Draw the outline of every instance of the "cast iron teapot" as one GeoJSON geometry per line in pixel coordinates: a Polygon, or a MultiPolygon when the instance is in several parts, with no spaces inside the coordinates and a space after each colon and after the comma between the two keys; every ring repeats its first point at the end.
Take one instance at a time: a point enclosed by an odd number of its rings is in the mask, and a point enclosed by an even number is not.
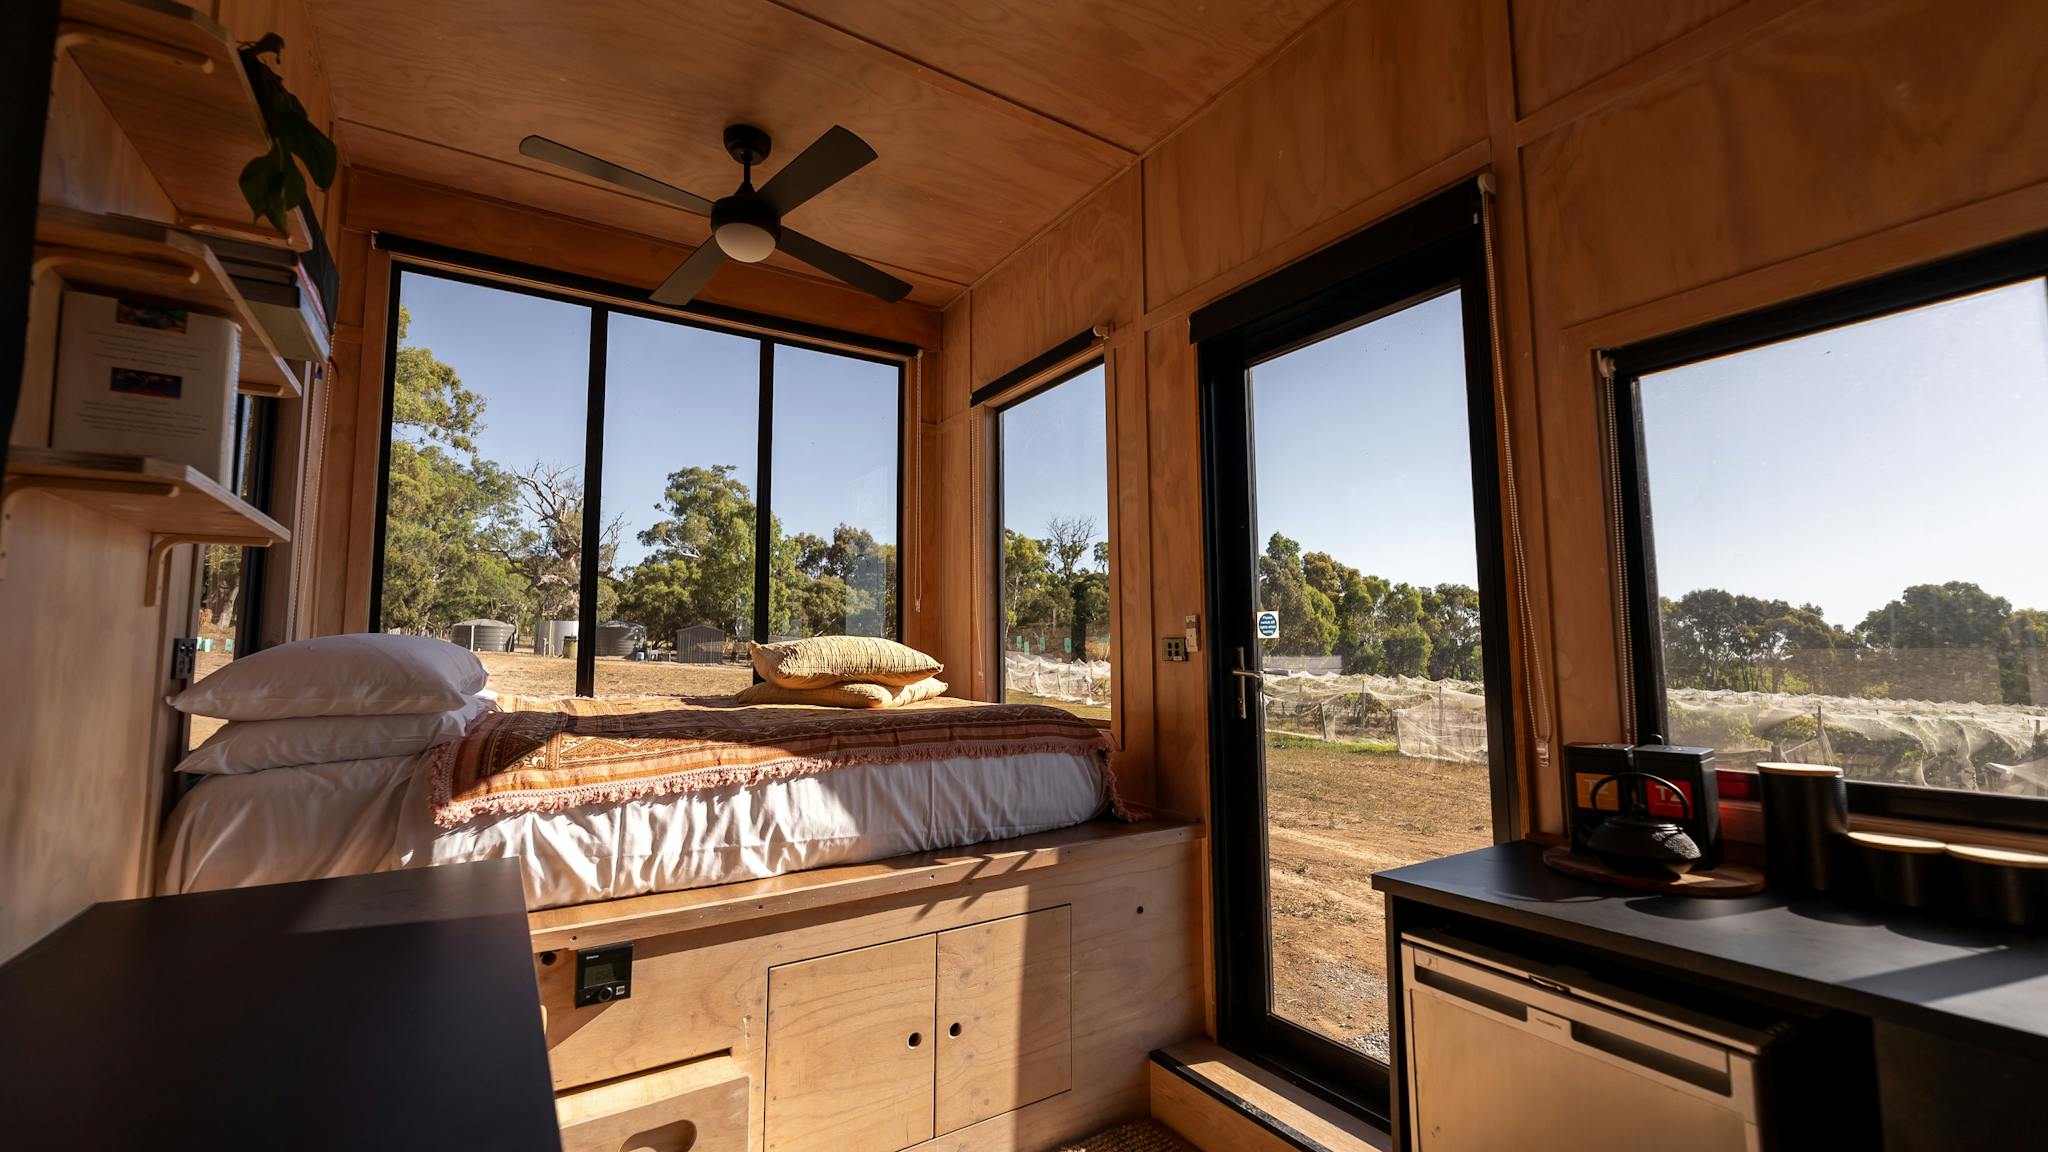
{"type": "MultiPolygon", "coordinates": [[[[1655,816],[1650,810],[1645,788],[1619,788],[1619,810],[1596,826],[1587,839],[1587,847],[1609,865],[1623,871],[1685,873],[1701,858],[1701,850],[1680,823],[1655,816]]],[[[1683,791],[1667,779],[1645,772],[1629,771],[1607,775],[1594,783],[1588,800],[1596,807],[1601,788],[1613,782],[1633,778],[1659,785],[1678,798],[1685,820],[1692,820],[1691,804],[1683,791]]]]}

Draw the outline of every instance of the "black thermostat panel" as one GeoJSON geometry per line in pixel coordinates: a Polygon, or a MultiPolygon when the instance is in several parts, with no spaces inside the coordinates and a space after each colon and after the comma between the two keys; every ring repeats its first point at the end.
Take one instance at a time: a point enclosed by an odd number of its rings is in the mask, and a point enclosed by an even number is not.
{"type": "Polygon", "coordinates": [[[629,942],[577,952],[575,1005],[579,1007],[625,999],[630,996],[633,944],[629,942]]]}

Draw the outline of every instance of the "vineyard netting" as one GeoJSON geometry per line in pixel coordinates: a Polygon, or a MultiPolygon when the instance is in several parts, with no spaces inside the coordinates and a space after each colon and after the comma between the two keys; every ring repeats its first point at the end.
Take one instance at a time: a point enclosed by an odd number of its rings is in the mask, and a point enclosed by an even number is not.
{"type": "Polygon", "coordinates": [[[1007,651],[1004,656],[1004,684],[1007,691],[1053,700],[1098,706],[1108,703],[1111,669],[1109,661],[1063,661],[1024,652],[1007,651]]]}
{"type": "Polygon", "coordinates": [[[1713,747],[1722,766],[1745,766],[1765,760],[1832,764],[1842,767],[1850,779],[2008,794],[2048,796],[2048,709],[2038,706],[1916,701],[1672,688],[1667,695],[1672,743],[1713,747]]]}
{"type": "MultiPolygon", "coordinates": [[[[2048,796],[2048,707],[1874,699],[1797,694],[1673,688],[1668,694],[1671,743],[1713,747],[1722,767],[1744,767],[1771,760],[1839,765],[1851,779],[2019,795],[2048,796]]],[[[1488,737],[1483,686],[1469,681],[1268,671],[1263,694],[1267,730],[1335,743],[1374,744],[1407,757],[1474,763],[1486,761],[1488,737]]],[[[1045,698],[1088,703],[1105,699],[1109,663],[1067,663],[1015,652],[1006,655],[1006,678],[1011,687],[1045,698]]]]}

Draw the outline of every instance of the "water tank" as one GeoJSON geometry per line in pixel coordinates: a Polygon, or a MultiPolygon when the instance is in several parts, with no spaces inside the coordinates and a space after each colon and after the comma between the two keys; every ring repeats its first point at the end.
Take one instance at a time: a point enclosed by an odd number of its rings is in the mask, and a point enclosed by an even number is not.
{"type": "Polygon", "coordinates": [[[533,651],[539,655],[565,656],[569,654],[567,641],[578,635],[579,621],[574,619],[558,620],[539,619],[535,621],[534,644],[533,651]]]}
{"type": "Polygon", "coordinates": [[[516,626],[507,622],[485,619],[474,619],[458,623],[452,627],[451,639],[456,645],[478,652],[502,652],[511,650],[516,634],[516,626]]]}
{"type": "Polygon", "coordinates": [[[600,657],[625,657],[642,647],[645,641],[645,629],[642,625],[621,620],[602,622],[598,627],[595,654],[600,657]]]}

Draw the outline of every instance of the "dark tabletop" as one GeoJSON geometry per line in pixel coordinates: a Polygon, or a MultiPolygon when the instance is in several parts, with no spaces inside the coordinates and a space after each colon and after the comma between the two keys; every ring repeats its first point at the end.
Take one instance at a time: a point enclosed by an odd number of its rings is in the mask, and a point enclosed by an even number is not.
{"type": "Polygon", "coordinates": [[[1667,896],[1620,890],[1558,873],[1541,863],[1542,845],[1519,841],[1379,873],[1373,883],[1381,892],[1493,922],[1782,996],[1984,1043],[2048,1056],[2048,935],[1837,902],[1823,897],[1791,899],[1772,894],[1728,899],[1667,896]]]}
{"type": "Polygon", "coordinates": [[[560,1148],[518,863],[506,860],[94,905],[0,969],[0,1146],[97,1148],[492,1149],[496,1152],[560,1148]]]}

